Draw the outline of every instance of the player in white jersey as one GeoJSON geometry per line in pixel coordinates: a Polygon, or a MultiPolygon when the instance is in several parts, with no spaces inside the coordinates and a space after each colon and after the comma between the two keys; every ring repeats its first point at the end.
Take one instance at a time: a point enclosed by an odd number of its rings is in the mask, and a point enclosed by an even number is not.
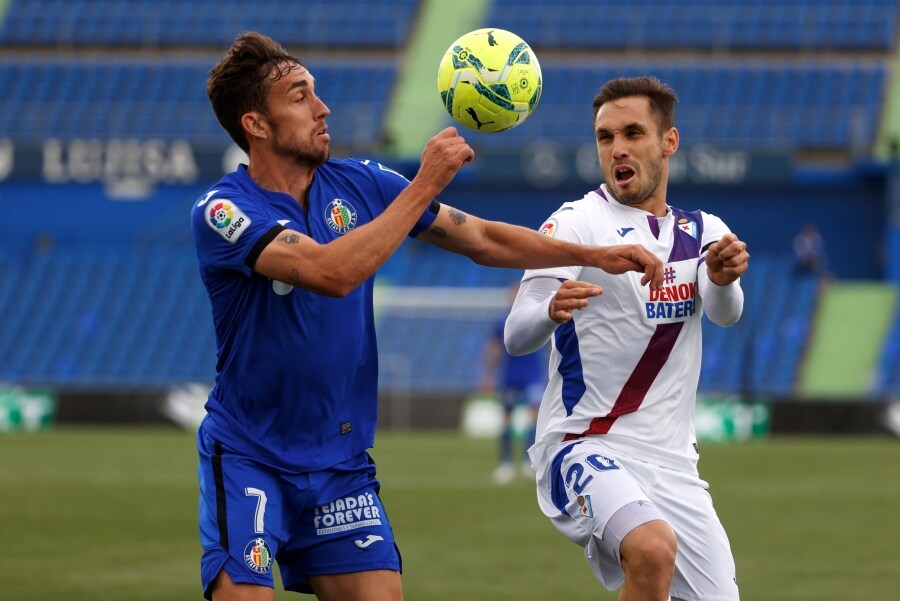
{"type": "Polygon", "coordinates": [[[611,590],[621,586],[620,601],[733,601],[739,598],[730,545],[697,469],[698,452],[693,421],[701,358],[701,314],[723,327],[740,318],[744,301],[738,277],[749,267],[746,246],[718,217],[701,211],[687,212],[666,205],[668,158],[678,150],[679,136],[674,126],[675,92],[653,77],[615,79],[603,86],[594,100],[594,126],[600,163],[606,184],[577,201],[566,203],[545,222],[541,232],[555,238],[590,245],[641,243],[664,263],[664,287],[649,291],[635,274],[613,276],[590,267],[553,268],[527,271],[505,327],[505,343],[512,354],[528,353],[551,340],[550,379],[539,410],[536,442],[529,452],[536,474],[540,508],[563,534],[584,548],[588,561],[600,581],[611,590]]]}

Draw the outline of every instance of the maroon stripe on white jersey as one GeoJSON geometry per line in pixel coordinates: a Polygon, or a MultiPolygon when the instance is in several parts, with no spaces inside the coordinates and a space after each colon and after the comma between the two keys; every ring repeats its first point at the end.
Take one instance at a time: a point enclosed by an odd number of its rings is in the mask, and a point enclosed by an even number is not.
{"type": "Polygon", "coordinates": [[[618,417],[638,410],[653,383],[668,359],[685,322],[658,324],[643,354],[622,389],[611,410],[606,416],[595,418],[591,421],[589,429],[579,434],[566,434],[564,441],[574,440],[587,435],[608,433],[618,417]]]}

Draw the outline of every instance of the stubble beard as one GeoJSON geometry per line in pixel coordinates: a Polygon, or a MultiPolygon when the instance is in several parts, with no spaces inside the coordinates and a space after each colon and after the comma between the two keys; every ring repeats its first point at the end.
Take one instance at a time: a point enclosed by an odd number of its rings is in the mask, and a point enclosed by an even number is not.
{"type": "Polygon", "coordinates": [[[635,177],[639,178],[639,184],[637,188],[630,191],[623,190],[617,185],[612,168],[609,169],[609,173],[607,178],[607,182],[612,182],[612,187],[616,200],[621,204],[628,206],[632,206],[639,205],[649,199],[653,193],[657,190],[662,180],[662,160],[655,160],[646,165],[646,169],[642,168],[640,172],[635,169],[635,177]],[[640,177],[645,171],[646,177],[640,177]]]}
{"type": "Polygon", "coordinates": [[[313,166],[318,166],[324,164],[330,156],[330,148],[326,145],[317,145],[314,141],[302,142],[296,137],[292,137],[285,142],[276,142],[275,150],[278,154],[292,158],[298,163],[313,166]]]}

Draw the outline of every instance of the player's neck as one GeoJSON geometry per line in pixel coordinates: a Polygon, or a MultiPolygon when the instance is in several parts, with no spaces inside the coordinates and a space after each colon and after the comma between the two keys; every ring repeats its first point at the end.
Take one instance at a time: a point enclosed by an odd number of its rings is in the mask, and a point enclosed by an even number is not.
{"type": "Polygon", "coordinates": [[[668,213],[668,207],[665,201],[665,196],[661,193],[658,197],[654,196],[649,198],[636,207],[644,210],[658,218],[665,217],[668,213]]]}
{"type": "Polygon", "coordinates": [[[294,198],[305,208],[306,193],[311,183],[316,167],[285,160],[272,160],[268,157],[264,160],[250,160],[247,170],[250,177],[260,186],[268,190],[289,194],[294,198]]]}
{"type": "Polygon", "coordinates": [[[665,195],[657,193],[652,196],[638,203],[632,204],[619,203],[625,206],[647,212],[659,218],[667,216],[669,210],[665,200],[665,195]]]}

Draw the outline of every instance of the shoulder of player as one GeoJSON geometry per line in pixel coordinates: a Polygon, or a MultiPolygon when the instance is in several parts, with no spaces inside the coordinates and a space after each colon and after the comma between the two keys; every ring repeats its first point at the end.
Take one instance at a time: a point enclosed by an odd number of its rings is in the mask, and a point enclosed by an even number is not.
{"type": "Polygon", "coordinates": [[[331,158],[318,168],[340,173],[353,173],[357,172],[370,174],[377,173],[398,173],[374,159],[351,157],[346,158],[331,158]]]}
{"type": "Polygon", "coordinates": [[[376,183],[402,181],[408,184],[409,180],[405,175],[375,160],[359,158],[343,158],[339,159],[330,159],[318,168],[317,173],[320,181],[334,181],[343,179],[359,181],[364,180],[376,183]]]}
{"type": "Polygon", "coordinates": [[[611,211],[608,203],[599,196],[594,193],[589,193],[580,199],[565,202],[550,216],[554,218],[561,218],[567,220],[577,220],[582,221],[587,218],[594,216],[601,216],[606,215],[611,211]]]}
{"type": "Polygon", "coordinates": [[[243,189],[227,179],[222,179],[215,185],[211,187],[204,193],[197,198],[193,204],[193,211],[196,212],[204,209],[217,201],[229,201],[233,203],[246,204],[253,202],[250,195],[243,189]]]}

